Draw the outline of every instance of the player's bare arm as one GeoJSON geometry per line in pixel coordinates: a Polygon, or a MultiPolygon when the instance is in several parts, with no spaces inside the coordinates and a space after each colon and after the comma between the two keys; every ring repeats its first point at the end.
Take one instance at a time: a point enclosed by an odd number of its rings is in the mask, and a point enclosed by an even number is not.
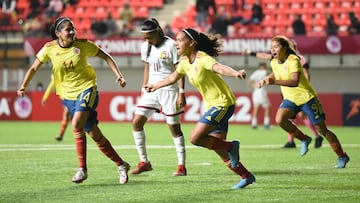
{"type": "Polygon", "coordinates": [[[246,71],[244,69],[237,71],[230,67],[229,66],[218,63],[217,63],[213,65],[212,70],[215,72],[225,76],[231,77],[235,77],[241,79],[245,79],[246,77],[246,71]]]}
{"type": "Polygon", "coordinates": [[[152,92],[162,87],[167,86],[174,83],[180,79],[181,78],[185,76],[180,74],[176,71],[173,72],[173,73],[163,80],[155,84],[146,84],[144,87],[147,92],[152,92]]]}
{"type": "Polygon", "coordinates": [[[31,66],[26,73],[23,81],[20,87],[17,91],[17,95],[23,97],[25,94],[25,90],[28,85],[28,84],[32,79],[38,69],[40,68],[42,64],[39,59],[36,58],[32,65],[31,66]]]}
{"type": "Polygon", "coordinates": [[[125,87],[126,85],[126,81],[123,76],[118,67],[114,59],[107,53],[106,53],[101,49],[99,49],[99,51],[97,55],[99,57],[106,61],[106,62],[115,74],[117,78],[116,79],[116,83],[120,85],[121,87],[125,87]]]}

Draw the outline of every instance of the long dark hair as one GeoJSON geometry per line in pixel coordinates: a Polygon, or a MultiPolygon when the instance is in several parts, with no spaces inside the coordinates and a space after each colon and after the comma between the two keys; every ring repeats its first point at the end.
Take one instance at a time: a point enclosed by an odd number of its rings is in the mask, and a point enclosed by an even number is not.
{"type": "Polygon", "coordinates": [[[298,56],[300,58],[296,53],[295,49],[294,51],[294,46],[293,42],[291,42],[288,38],[284,36],[279,35],[274,37],[273,36],[272,41],[277,41],[282,47],[286,48],[286,51],[287,55],[292,54],[298,56]]]}
{"type": "Polygon", "coordinates": [[[56,32],[62,31],[61,30],[63,27],[63,23],[66,22],[70,22],[72,25],[73,23],[70,18],[66,17],[60,17],[58,18],[57,18],[55,22],[50,27],[50,34],[53,40],[54,39],[58,39],[57,35],[56,37],[56,32]]]}
{"type": "Polygon", "coordinates": [[[207,35],[201,32],[199,32],[191,28],[187,28],[182,30],[186,35],[187,37],[196,42],[196,50],[203,51],[207,53],[209,55],[213,57],[217,57],[222,50],[221,51],[221,47],[222,43],[220,39],[220,35],[207,35]]]}

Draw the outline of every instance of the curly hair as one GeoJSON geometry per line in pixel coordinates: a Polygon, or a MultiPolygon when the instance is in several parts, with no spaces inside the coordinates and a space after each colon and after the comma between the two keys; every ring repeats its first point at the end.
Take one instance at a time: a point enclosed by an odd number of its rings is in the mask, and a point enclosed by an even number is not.
{"type": "Polygon", "coordinates": [[[207,53],[209,55],[213,57],[217,57],[220,53],[222,50],[221,51],[222,42],[220,39],[220,35],[207,35],[201,32],[199,32],[191,28],[187,28],[182,30],[186,35],[190,39],[195,41],[196,45],[196,50],[203,51],[207,53]]]}

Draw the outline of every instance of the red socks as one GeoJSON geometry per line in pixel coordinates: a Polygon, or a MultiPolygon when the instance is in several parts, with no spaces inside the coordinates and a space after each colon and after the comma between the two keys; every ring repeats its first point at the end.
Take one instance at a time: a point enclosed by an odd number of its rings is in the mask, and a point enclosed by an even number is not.
{"type": "Polygon", "coordinates": [[[119,166],[123,164],[124,163],[123,161],[118,154],[114,149],[109,141],[103,136],[102,137],[99,142],[97,142],[95,143],[99,146],[98,147],[102,152],[105,155],[109,158],[116,163],[117,166],[119,166]]]}
{"type": "Polygon", "coordinates": [[[79,162],[79,167],[82,168],[87,169],[86,160],[86,136],[84,131],[82,130],[78,131],[73,131],[74,136],[75,138],[76,150],[79,162]]]}
{"type": "Polygon", "coordinates": [[[212,136],[208,136],[208,141],[206,145],[204,146],[207,148],[213,150],[223,150],[230,151],[232,147],[231,143],[229,142],[223,141],[223,140],[212,136]]]}
{"type": "Polygon", "coordinates": [[[250,174],[250,172],[243,166],[241,162],[240,161],[238,165],[235,169],[231,168],[231,166],[230,159],[229,159],[225,161],[224,162],[228,168],[243,178],[243,179],[248,177],[250,174]]]}

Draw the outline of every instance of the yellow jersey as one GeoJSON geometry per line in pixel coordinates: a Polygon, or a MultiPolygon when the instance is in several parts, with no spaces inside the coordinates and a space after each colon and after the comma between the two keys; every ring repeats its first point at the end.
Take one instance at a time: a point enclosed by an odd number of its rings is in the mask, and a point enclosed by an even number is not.
{"type": "Polygon", "coordinates": [[[318,97],[316,93],[309,81],[305,77],[302,65],[298,56],[290,54],[284,63],[279,64],[277,59],[275,58],[271,60],[270,64],[276,80],[291,80],[291,73],[297,72],[300,74],[299,79],[299,83],[297,87],[280,86],[283,99],[289,100],[293,102],[297,105],[301,105],[304,104],[314,97],[318,97]]]}
{"type": "Polygon", "coordinates": [[[53,77],[55,84],[56,93],[63,99],[76,100],[79,94],[83,92],[84,90],[97,85],[96,78],[96,74],[94,69],[91,64],[88,63],[88,57],[96,56],[99,50],[98,46],[92,42],[88,40],[84,39],[76,39],[70,47],[66,48],[60,47],[57,42],[57,40],[47,42],[37,54],[36,57],[43,63],[44,63],[50,60],[52,64],[52,71],[53,77]]]}
{"type": "Polygon", "coordinates": [[[179,63],[176,71],[181,74],[187,75],[190,83],[198,90],[202,97],[205,103],[206,110],[213,106],[218,106],[225,107],[230,106],[235,104],[235,96],[230,88],[222,78],[220,74],[213,72],[212,66],[218,62],[206,53],[202,51],[198,51],[195,59],[193,63],[190,63],[188,57],[183,57],[179,63]]]}

